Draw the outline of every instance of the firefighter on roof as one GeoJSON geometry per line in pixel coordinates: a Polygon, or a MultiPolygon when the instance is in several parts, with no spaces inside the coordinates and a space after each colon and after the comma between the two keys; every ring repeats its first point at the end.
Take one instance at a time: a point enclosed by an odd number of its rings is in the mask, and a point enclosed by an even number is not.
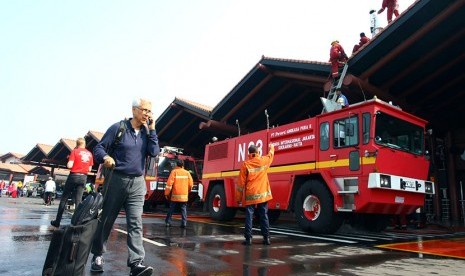
{"type": "Polygon", "coordinates": [[[248,158],[242,165],[240,172],[239,181],[237,188],[236,201],[240,204],[242,203],[243,195],[245,190],[245,204],[246,214],[244,236],[245,238],[244,245],[252,245],[252,222],[256,204],[259,216],[261,228],[261,233],[263,237],[263,244],[268,245],[270,244],[268,212],[268,201],[272,199],[270,184],[268,179],[267,172],[273,160],[274,154],[274,145],[270,143],[269,152],[266,156],[261,156],[257,147],[253,145],[250,146],[248,150],[249,153],[248,158]]]}
{"type": "Polygon", "coordinates": [[[399,9],[398,1],[396,0],[383,0],[382,4],[382,8],[378,11],[378,14],[382,13],[387,7],[387,20],[389,24],[392,20],[393,13],[397,18],[399,15],[399,9]]]}
{"type": "Polygon", "coordinates": [[[332,76],[333,78],[337,78],[339,74],[338,71],[339,66],[343,65],[347,60],[348,58],[343,48],[339,43],[340,42],[336,40],[331,43],[330,53],[330,57],[329,61],[330,61],[332,66],[331,67],[332,76]]]}
{"type": "Polygon", "coordinates": [[[353,54],[359,50],[363,45],[367,44],[370,40],[371,39],[367,37],[363,31],[361,34],[360,32],[360,40],[359,44],[354,45],[353,51],[352,54],[353,54]]]}

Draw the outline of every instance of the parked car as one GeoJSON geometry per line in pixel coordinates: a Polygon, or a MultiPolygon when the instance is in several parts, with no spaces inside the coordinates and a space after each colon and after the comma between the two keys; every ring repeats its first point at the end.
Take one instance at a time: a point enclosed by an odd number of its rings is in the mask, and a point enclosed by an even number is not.
{"type": "Polygon", "coordinates": [[[44,184],[39,182],[31,182],[25,185],[27,185],[28,186],[27,191],[27,197],[43,197],[44,193],[44,184]]]}

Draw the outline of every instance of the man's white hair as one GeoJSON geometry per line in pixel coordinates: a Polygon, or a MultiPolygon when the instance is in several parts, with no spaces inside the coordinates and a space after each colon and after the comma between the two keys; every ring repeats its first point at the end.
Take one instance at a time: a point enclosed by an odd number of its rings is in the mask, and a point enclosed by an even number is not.
{"type": "Polygon", "coordinates": [[[139,107],[141,104],[142,99],[140,98],[134,98],[132,103],[132,107],[139,107]]]}

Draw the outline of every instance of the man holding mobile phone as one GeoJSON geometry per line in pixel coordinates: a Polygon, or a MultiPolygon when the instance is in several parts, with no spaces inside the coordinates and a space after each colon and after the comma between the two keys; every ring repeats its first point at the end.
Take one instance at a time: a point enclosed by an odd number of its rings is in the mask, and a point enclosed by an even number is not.
{"type": "Polygon", "coordinates": [[[95,160],[111,170],[105,177],[104,184],[104,201],[101,215],[92,247],[93,256],[91,266],[91,272],[103,272],[105,246],[119,212],[123,207],[126,215],[127,230],[128,234],[127,243],[129,255],[127,261],[131,276],[145,276],[152,275],[153,267],[143,265],[145,254],[142,237],[143,230],[142,217],[146,188],[144,176],[146,156],[156,156],[160,150],[154,122],[152,118],[152,103],[147,100],[138,98],[133,101],[132,108],[133,118],[113,124],[105,133],[101,140],[94,148],[95,160]],[[124,131],[120,132],[120,123],[124,124],[124,131]],[[115,146],[114,142],[119,135],[119,141],[115,146]]]}

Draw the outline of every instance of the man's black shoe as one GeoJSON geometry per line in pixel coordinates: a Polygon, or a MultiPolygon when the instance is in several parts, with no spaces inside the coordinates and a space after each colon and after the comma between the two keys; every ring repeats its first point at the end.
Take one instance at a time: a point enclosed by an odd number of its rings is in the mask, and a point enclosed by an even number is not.
{"type": "Polygon", "coordinates": [[[244,239],[246,240],[241,243],[244,245],[248,245],[246,246],[251,245],[252,245],[252,243],[251,239],[244,239]]]}
{"type": "Polygon", "coordinates": [[[181,223],[180,228],[186,228],[186,225],[182,224],[181,223]]]}
{"type": "Polygon", "coordinates": [[[134,265],[131,267],[130,276],[148,276],[152,275],[153,269],[153,268],[149,266],[145,266],[140,263],[136,263],[138,264],[134,265]]]}
{"type": "Polygon", "coordinates": [[[58,221],[54,220],[53,219],[50,223],[51,225],[58,228],[60,225],[60,223],[58,221]]]}
{"type": "Polygon", "coordinates": [[[94,255],[92,259],[90,271],[93,272],[97,272],[101,273],[104,272],[103,266],[104,264],[104,260],[102,256],[98,256],[94,255]]]}
{"type": "Polygon", "coordinates": [[[271,244],[270,239],[269,237],[264,237],[263,240],[263,244],[266,245],[270,245],[271,244]]]}

